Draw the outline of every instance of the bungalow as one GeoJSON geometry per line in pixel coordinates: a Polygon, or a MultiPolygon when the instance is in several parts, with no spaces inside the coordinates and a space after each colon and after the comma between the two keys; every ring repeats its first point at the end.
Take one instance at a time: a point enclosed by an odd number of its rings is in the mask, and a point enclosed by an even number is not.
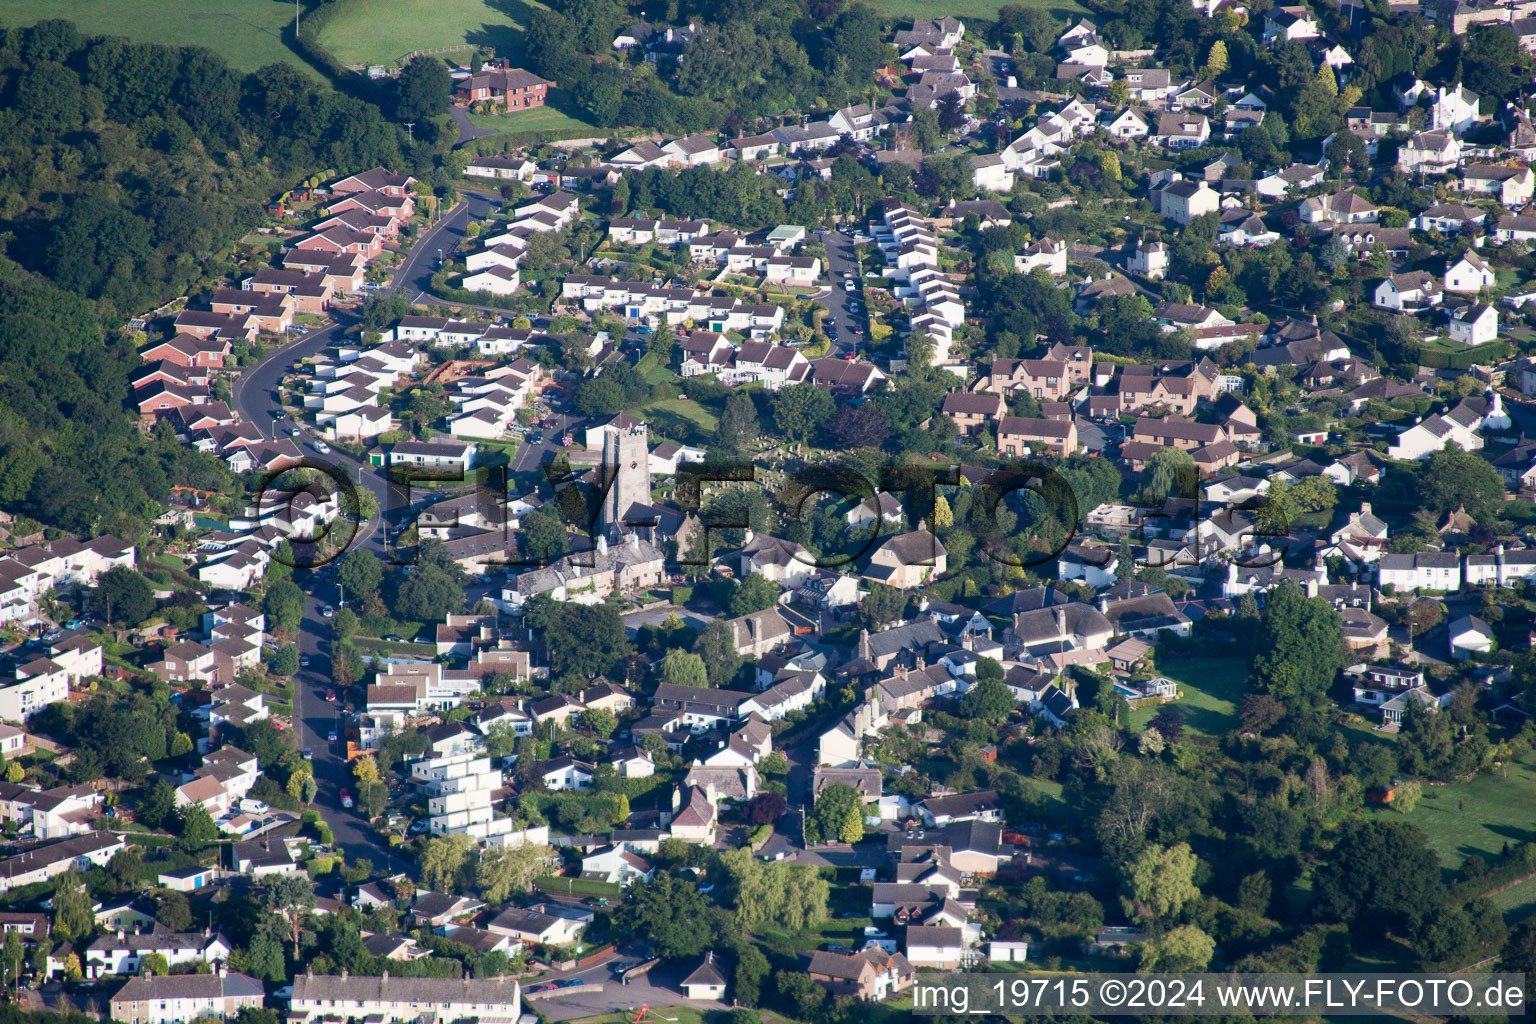
{"type": "Polygon", "coordinates": [[[1441,284],[1435,276],[1425,271],[1413,271],[1390,275],[1377,286],[1373,295],[1373,304],[1379,308],[1411,313],[1426,309],[1439,303],[1443,297],[1441,284]]]}

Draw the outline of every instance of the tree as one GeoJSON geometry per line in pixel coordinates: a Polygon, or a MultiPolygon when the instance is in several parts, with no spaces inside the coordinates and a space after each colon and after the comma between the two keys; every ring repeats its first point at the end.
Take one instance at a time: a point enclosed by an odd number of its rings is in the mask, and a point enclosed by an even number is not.
{"type": "Polygon", "coordinates": [[[714,619],[706,627],[694,643],[694,653],[701,658],[705,666],[708,684],[713,687],[724,687],[734,678],[743,660],[737,652],[733,629],[722,620],[714,619]]]}
{"type": "Polygon", "coordinates": [[[809,382],[779,389],[771,401],[774,419],[780,433],[792,442],[801,443],[808,441],[822,425],[826,423],[836,411],[836,404],[829,391],[809,382]]]}
{"type": "Polygon", "coordinates": [[[4,984],[15,989],[19,984],[22,970],[26,961],[26,952],[19,935],[14,931],[7,931],[3,949],[0,949],[0,967],[4,968],[4,984]]]}
{"type": "Polygon", "coordinates": [[[306,875],[282,875],[268,880],[265,892],[267,909],[276,915],[284,924],[287,937],[291,940],[294,959],[299,957],[303,923],[315,906],[315,894],[313,885],[306,875]]]}
{"type": "Polygon", "coordinates": [[[613,416],[624,409],[625,395],[622,387],[612,375],[605,374],[599,377],[585,379],[577,387],[576,401],[579,409],[584,415],[591,417],[613,416]]]}
{"type": "Polygon", "coordinates": [[[155,611],[155,601],[150,583],[144,576],[130,568],[118,565],[111,568],[99,576],[93,594],[93,601],[101,610],[109,626],[116,624],[135,627],[155,611]]]}
{"type": "Polygon", "coordinates": [[[754,826],[770,825],[777,821],[788,809],[788,802],[784,795],[774,791],[764,791],[757,794],[747,806],[747,821],[754,826]]]}
{"type": "Polygon", "coordinates": [[[925,154],[934,152],[942,145],[943,137],[940,127],[937,113],[932,107],[920,107],[912,112],[909,125],[911,140],[925,154]]]}
{"type": "Polygon", "coordinates": [[[157,952],[149,952],[140,959],[139,972],[141,976],[168,976],[170,972],[170,965],[165,955],[157,952]]]}
{"type": "Polygon", "coordinates": [[[394,608],[397,615],[409,621],[429,621],[442,619],[445,614],[460,614],[466,605],[462,584],[436,564],[419,564],[403,581],[396,592],[394,608]]]}
{"type": "Polygon", "coordinates": [[[399,74],[396,84],[396,119],[403,121],[426,121],[446,113],[449,107],[453,85],[447,67],[441,59],[427,56],[417,56],[399,74]]]}
{"type": "Polygon", "coordinates": [[[1187,972],[1202,971],[1208,966],[1215,951],[1215,942],[1206,932],[1194,925],[1182,925],[1153,938],[1142,947],[1141,970],[1163,972],[1187,972]]]}
{"type": "Polygon", "coordinates": [[[698,654],[674,648],[669,650],[658,665],[658,677],[662,682],[674,685],[697,687],[709,687],[710,681],[704,659],[698,654]]]}
{"type": "Polygon", "coordinates": [[[1389,928],[1415,929],[1427,913],[1432,912],[1442,899],[1438,857],[1428,848],[1423,832],[1410,823],[1379,818],[1367,819],[1349,818],[1343,824],[1341,837],[1314,873],[1315,914],[1320,920],[1348,922],[1358,934],[1380,937],[1389,928]]]}
{"type": "Polygon", "coordinates": [[[737,925],[744,931],[751,932],[766,926],[796,931],[812,926],[826,919],[830,885],[816,869],[783,863],[766,863],[755,858],[750,849],[742,848],[720,854],[720,864],[727,876],[737,925]]]}
{"type": "Polygon", "coordinates": [[[533,880],[548,870],[556,858],[551,847],[541,844],[526,844],[518,848],[498,847],[482,853],[477,871],[477,883],[485,900],[492,904],[503,903],[515,893],[527,892],[531,888],[533,880]]]}
{"type": "Polygon", "coordinates": [[[25,771],[22,767],[19,761],[11,761],[8,765],[6,771],[6,780],[14,784],[23,782],[25,778],[25,771]]]}
{"type": "Polygon", "coordinates": [[[766,957],[755,944],[748,944],[738,955],[733,981],[733,993],[735,1001],[746,1006],[753,1007],[757,1006],[761,1000],[763,980],[769,975],[770,965],[766,957]]]}
{"type": "Polygon", "coordinates": [[[987,722],[1000,723],[1007,719],[1017,705],[1012,693],[1000,678],[979,679],[961,699],[959,711],[967,718],[977,718],[987,722]]]}
{"type": "Polygon", "coordinates": [[[880,630],[888,623],[904,615],[908,597],[903,591],[885,584],[876,582],[872,583],[866,595],[859,602],[859,616],[861,627],[872,632],[880,630]]]}
{"type": "Polygon", "coordinates": [[[297,646],[293,644],[286,644],[279,648],[269,662],[269,668],[274,674],[282,676],[291,676],[298,672],[300,665],[300,656],[297,646]]]}
{"type": "Polygon", "coordinates": [[[180,844],[183,850],[192,853],[202,850],[218,840],[220,832],[208,811],[201,804],[192,804],[182,810],[180,817],[180,844]]]}
{"type": "Polygon", "coordinates": [[[1322,700],[1343,662],[1342,617],[1326,598],[1308,598],[1297,583],[1288,580],[1271,591],[1249,675],[1249,688],[1272,697],[1291,710],[1314,706],[1322,700]]]}
{"type": "Polygon", "coordinates": [[[54,935],[66,941],[81,940],[93,930],[95,920],[90,897],[79,869],[71,868],[61,876],[54,889],[54,935]]]}
{"type": "Polygon", "coordinates": [[[1396,787],[1392,794],[1392,806],[1401,813],[1405,815],[1411,814],[1417,805],[1422,794],[1421,783],[1409,779],[1396,787]]]}
{"type": "Polygon", "coordinates": [[[1419,507],[1438,520],[1459,507],[1463,507],[1474,516],[1491,507],[1497,508],[1504,500],[1505,490],[1502,478],[1485,459],[1464,450],[1448,441],[1442,450],[1434,453],[1421,463],[1415,476],[1414,486],[1419,507]]]}
{"type": "Polygon", "coordinates": [[[747,444],[758,436],[761,430],[751,396],[741,391],[733,391],[727,398],[717,426],[716,435],[721,446],[727,451],[733,453],[741,453],[747,444]]]}
{"type": "Polygon", "coordinates": [[[1179,843],[1171,847],[1148,846],[1130,865],[1125,884],[1126,893],[1122,901],[1126,914],[1142,921],[1177,917],[1185,904],[1199,896],[1199,891],[1193,880],[1199,862],[1187,843],[1179,843]]]}
{"type": "Polygon", "coordinates": [[[1141,475],[1142,484],[1140,498],[1145,504],[1160,505],[1169,495],[1182,496],[1193,490],[1197,477],[1192,456],[1185,450],[1165,447],[1151,454],[1148,458],[1141,475]]]}
{"type": "Polygon", "coordinates": [[[354,602],[366,608],[377,608],[384,577],[383,563],[372,552],[359,548],[350,551],[342,560],[338,572],[338,579],[344,589],[344,594],[354,602]]]}
{"type": "Polygon", "coordinates": [[[833,783],[825,788],[816,798],[814,813],[822,837],[833,837],[845,843],[858,843],[864,836],[864,808],[861,796],[853,787],[843,783],[833,783]]]}
{"type": "Polygon", "coordinates": [[[614,922],[620,932],[646,936],[655,952],[664,958],[694,957],[710,946],[712,935],[708,900],[695,883],[664,871],[656,875],[651,882],[632,887],[626,901],[614,914],[614,922]]]}
{"type": "Polygon", "coordinates": [[[543,631],[554,677],[574,675],[590,679],[614,673],[633,649],[617,608],[613,604],[587,605],[547,602],[536,606],[540,609],[531,616],[543,631]]]}
{"type": "Polygon", "coordinates": [[[428,840],[422,854],[420,871],[422,884],[428,888],[444,891],[452,891],[461,887],[462,875],[469,862],[470,850],[469,837],[462,835],[435,836],[428,840]]]}
{"type": "Polygon", "coordinates": [[[143,855],[137,847],[129,847],[115,854],[108,862],[107,871],[112,880],[115,891],[124,892],[134,888],[139,879],[143,866],[143,855]]]}
{"type": "Polygon", "coordinates": [[[732,592],[728,602],[728,607],[732,616],[741,616],[773,607],[781,593],[778,585],[760,574],[753,573],[746,576],[732,592]]]}
{"type": "Polygon", "coordinates": [[[175,813],[175,788],[166,780],[158,779],[140,801],[135,815],[139,822],[152,829],[163,829],[175,813]]]}
{"type": "Polygon", "coordinates": [[[1219,78],[1228,70],[1229,58],[1225,42],[1219,38],[1212,43],[1207,55],[1204,67],[1200,73],[1202,78],[1219,78]]]}
{"type": "Polygon", "coordinates": [[[937,121],[939,129],[946,134],[952,133],[962,127],[965,123],[965,115],[964,102],[957,91],[951,90],[940,97],[937,106],[937,121]]]}
{"type": "Polygon", "coordinates": [[[296,630],[302,621],[305,605],[305,594],[292,580],[278,580],[269,585],[263,601],[263,609],[269,625],[291,632],[296,630]]]}
{"type": "Polygon", "coordinates": [[[612,712],[602,708],[587,708],[579,717],[581,724],[604,739],[611,737],[618,727],[618,720],[612,712]]]}

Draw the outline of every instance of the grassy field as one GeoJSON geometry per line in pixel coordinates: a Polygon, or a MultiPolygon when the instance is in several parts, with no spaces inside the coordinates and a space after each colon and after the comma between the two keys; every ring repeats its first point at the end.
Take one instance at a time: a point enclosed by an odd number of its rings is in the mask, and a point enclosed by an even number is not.
{"type": "MultiPolygon", "coordinates": [[[[1158,661],[1158,674],[1178,683],[1182,697],[1171,705],[1183,716],[1186,727],[1193,732],[1210,736],[1220,735],[1232,729],[1237,723],[1237,706],[1245,692],[1244,683],[1248,668],[1247,658],[1195,658],[1158,661]]],[[[1130,725],[1138,732],[1162,709],[1159,705],[1144,705],[1132,712],[1130,725]]]]}
{"type": "MultiPolygon", "coordinates": [[[[1446,868],[1455,869],[1472,852],[1498,859],[1506,841],[1512,846],[1523,841],[1536,840],[1536,822],[1529,808],[1536,805],[1536,752],[1509,766],[1507,779],[1497,773],[1480,775],[1463,784],[1424,787],[1421,801],[1412,813],[1405,816],[1390,808],[1374,809],[1370,813],[1405,819],[1423,829],[1429,844],[1446,868]]],[[[1526,899],[1536,898],[1536,886],[1524,894],[1526,899]]]]}
{"type": "Polygon", "coordinates": [[[281,0],[72,0],[64,5],[50,0],[8,0],[0,6],[0,25],[7,27],[29,26],[43,19],[68,18],[83,33],[122,36],[137,42],[149,42],[175,46],[191,45],[207,47],[222,56],[232,67],[248,72],[269,64],[287,62],[313,74],[312,69],[282,43],[280,32],[294,20],[295,4],[281,0]]]}
{"type": "Polygon", "coordinates": [[[412,51],[461,46],[487,47],[521,65],[523,50],[522,30],[534,5],[522,0],[439,0],[427,6],[407,0],[347,0],[320,32],[319,43],[340,61],[348,65],[390,65],[412,51]]]}

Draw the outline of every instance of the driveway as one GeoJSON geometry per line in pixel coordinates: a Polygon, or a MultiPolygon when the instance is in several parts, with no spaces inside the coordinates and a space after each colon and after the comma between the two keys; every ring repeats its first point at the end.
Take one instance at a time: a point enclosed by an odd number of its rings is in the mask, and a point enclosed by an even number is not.
{"type": "MultiPolygon", "coordinates": [[[[634,1012],[644,1005],[653,1008],[685,1005],[701,1011],[729,1009],[728,1003],[686,999],[682,993],[680,981],[697,963],[687,961],[661,964],[651,971],[632,979],[628,985],[621,984],[606,963],[586,970],[547,977],[579,977],[588,985],[603,985],[602,992],[583,987],[564,990],[561,994],[541,997],[529,1002],[551,1021],[573,1020],[618,1011],[634,1012]]],[[[539,983],[535,978],[524,982],[524,991],[539,983]]]]}
{"type": "Polygon", "coordinates": [[[627,633],[632,637],[638,634],[640,627],[648,625],[654,626],[662,624],[670,615],[677,615],[685,625],[701,632],[712,620],[708,617],[679,606],[666,605],[664,606],[623,614],[622,619],[627,633]]]}
{"type": "Polygon", "coordinates": [[[499,134],[496,130],[476,126],[469,121],[466,111],[462,108],[455,106],[450,108],[450,115],[458,128],[459,136],[456,147],[479,138],[499,134]]]}

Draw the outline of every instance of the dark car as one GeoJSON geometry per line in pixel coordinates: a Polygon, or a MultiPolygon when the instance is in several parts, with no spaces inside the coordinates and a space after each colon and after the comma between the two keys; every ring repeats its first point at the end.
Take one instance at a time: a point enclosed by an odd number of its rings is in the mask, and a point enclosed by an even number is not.
{"type": "Polygon", "coordinates": [[[559,988],[572,988],[584,985],[583,979],[573,978],[561,980],[555,984],[559,988]]]}

